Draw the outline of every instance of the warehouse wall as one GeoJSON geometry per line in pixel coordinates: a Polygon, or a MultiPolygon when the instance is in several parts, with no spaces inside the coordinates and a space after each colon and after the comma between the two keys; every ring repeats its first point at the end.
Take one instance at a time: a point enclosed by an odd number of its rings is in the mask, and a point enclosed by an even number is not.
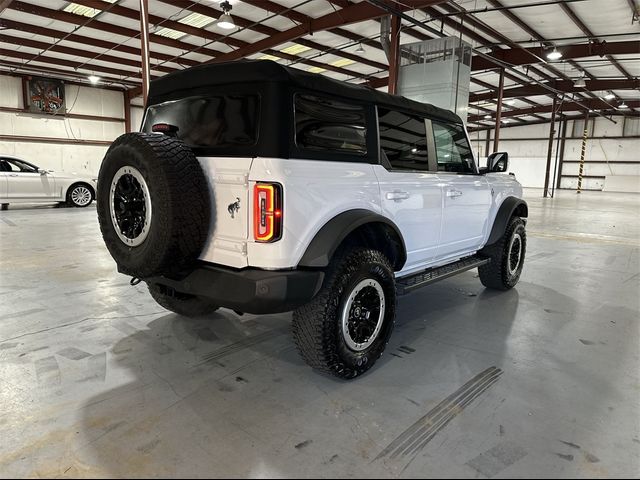
{"type": "Polygon", "coordinates": [[[124,113],[123,94],[119,91],[72,85],[66,85],[66,104],[68,113],[112,118],[110,119],[84,119],[16,112],[9,109],[23,109],[22,81],[20,77],[0,75],[0,153],[17,156],[44,168],[69,172],[80,172],[93,175],[97,173],[102,159],[108,147],[108,143],[124,132],[124,113]]]}
{"type": "MultiPolygon", "coordinates": [[[[624,191],[640,191],[640,155],[640,124],[636,125],[639,119],[618,117],[614,117],[616,124],[600,117],[590,119],[588,140],[586,150],[583,189],[598,190],[607,189],[605,183],[608,176],[612,185],[614,181],[611,176],[624,177],[625,183],[624,191]]],[[[543,188],[547,156],[549,123],[501,129],[499,150],[509,151],[510,169],[525,187],[543,188]]],[[[562,171],[561,188],[575,189],[577,185],[577,177],[581,150],[583,126],[583,120],[569,120],[567,127],[567,134],[562,171]]],[[[472,145],[483,166],[486,161],[486,131],[471,133],[472,145]]],[[[557,142],[553,142],[551,180],[553,179],[557,142]]],[[[492,149],[493,141],[493,131],[491,131],[490,144],[492,149]]],[[[556,124],[556,129],[560,131],[560,124],[556,124]]]]}

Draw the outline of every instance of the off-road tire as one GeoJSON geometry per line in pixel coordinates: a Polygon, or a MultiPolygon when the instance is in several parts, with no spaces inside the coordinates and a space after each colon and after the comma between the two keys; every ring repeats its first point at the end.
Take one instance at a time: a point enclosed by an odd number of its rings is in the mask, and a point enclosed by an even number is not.
{"type": "Polygon", "coordinates": [[[326,273],[322,288],[312,301],[294,311],[292,327],[293,338],[299,352],[308,365],[324,373],[347,379],[357,377],[370,369],[382,354],[387,344],[395,323],[396,295],[394,273],[388,258],[378,250],[359,248],[351,248],[336,253],[326,273]],[[382,288],[384,295],[385,308],[382,326],[377,336],[364,351],[355,351],[348,346],[343,335],[341,323],[341,312],[349,296],[359,282],[370,278],[376,280],[382,288]]]}
{"type": "Polygon", "coordinates": [[[168,310],[180,315],[188,317],[194,317],[207,315],[216,311],[219,307],[206,298],[197,296],[179,293],[162,285],[149,283],[148,287],[150,294],[159,305],[168,310]]]}
{"type": "Polygon", "coordinates": [[[490,246],[484,248],[481,254],[492,259],[489,263],[478,267],[479,277],[483,285],[488,288],[503,290],[508,290],[514,287],[518,282],[521,275],[524,263],[526,251],[526,233],[524,221],[519,217],[512,217],[504,234],[497,242],[490,246]],[[519,262],[514,271],[510,271],[510,264],[509,252],[511,241],[515,235],[519,235],[521,244],[521,252],[519,262]]]}
{"type": "Polygon", "coordinates": [[[143,279],[151,276],[172,275],[188,268],[195,262],[202,250],[208,234],[211,215],[210,196],[206,179],[198,161],[190,148],[178,139],[160,134],[130,133],[121,136],[111,145],[103,161],[99,175],[97,193],[97,208],[100,226],[106,246],[117,263],[120,272],[143,279]],[[151,215],[148,231],[142,243],[136,246],[127,245],[118,235],[110,211],[110,190],[116,174],[122,167],[133,167],[141,174],[148,188],[151,205],[151,215]]]}

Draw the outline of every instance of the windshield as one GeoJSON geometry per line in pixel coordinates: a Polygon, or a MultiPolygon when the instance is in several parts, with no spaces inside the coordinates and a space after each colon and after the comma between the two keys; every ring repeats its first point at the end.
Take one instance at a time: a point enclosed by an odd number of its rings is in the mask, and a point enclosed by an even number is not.
{"type": "Polygon", "coordinates": [[[163,123],[178,127],[177,137],[189,145],[195,147],[226,147],[251,146],[256,144],[258,135],[260,100],[258,95],[208,95],[190,97],[149,106],[146,113],[142,131],[148,133],[152,132],[153,125],[163,123]]]}

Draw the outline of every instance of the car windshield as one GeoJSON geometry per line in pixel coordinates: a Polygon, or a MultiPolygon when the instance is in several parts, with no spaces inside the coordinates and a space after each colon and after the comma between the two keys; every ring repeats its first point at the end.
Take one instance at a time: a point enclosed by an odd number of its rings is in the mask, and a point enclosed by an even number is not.
{"type": "Polygon", "coordinates": [[[149,133],[153,131],[153,126],[157,124],[167,124],[178,127],[177,137],[189,145],[196,147],[227,147],[256,145],[258,133],[260,100],[258,95],[209,95],[190,97],[149,106],[146,113],[142,131],[149,133]]]}

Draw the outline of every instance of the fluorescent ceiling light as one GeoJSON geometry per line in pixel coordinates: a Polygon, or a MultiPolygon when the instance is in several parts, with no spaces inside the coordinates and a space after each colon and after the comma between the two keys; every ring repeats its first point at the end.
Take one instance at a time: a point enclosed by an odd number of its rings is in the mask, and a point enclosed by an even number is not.
{"type": "MultiPolygon", "coordinates": [[[[66,12],[81,16],[92,18],[102,12],[102,10],[74,3],[70,3],[65,7],[64,7],[63,11],[66,12]]],[[[105,0],[111,3],[115,3],[117,0],[105,0]]]]}
{"type": "Polygon", "coordinates": [[[355,61],[348,59],[341,59],[330,63],[330,65],[337,67],[342,67],[354,64],[355,63],[357,63],[355,61]]]}
{"type": "Polygon", "coordinates": [[[100,82],[100,77],[95,75],[91,75],[87,77],[91,84],[94,85],[98,84],[99,80],[100,82]]]}
{"type": "Polygon", "coordinates": [[[295,55],[305,52],[312,49],[310,47],[298,44],[295,44],[281,50],[279,51],[286,54],[295,55]]]}
{"type": "Polygon", "coordinates": [[[326,71],[326,69],[319,67],[312,67],[308,69],[309,72],[314,73],[321,73],[325,71],[326,71]]]}
{"type": "Polygon", "coordinates": [[[184,36],[186,36],[186,33],[165,27],[166,28],[161,28],[160,30],[153,32],[154,34],[165,37],[173,39],[178,39],[184,36]]]}
{"type": "Polygon", "coordinates": [[[258,58],[258,60],[269,60],[276,61],[281,60],[281,58],[273,55],[266,54],[258,58]]]}
{"type": "Polygon", "coordinates": [[[194,12],[177,21],[186,25],[198,28],[203,28],[215,22],[215,18],[197,13],[194,12]]]}

